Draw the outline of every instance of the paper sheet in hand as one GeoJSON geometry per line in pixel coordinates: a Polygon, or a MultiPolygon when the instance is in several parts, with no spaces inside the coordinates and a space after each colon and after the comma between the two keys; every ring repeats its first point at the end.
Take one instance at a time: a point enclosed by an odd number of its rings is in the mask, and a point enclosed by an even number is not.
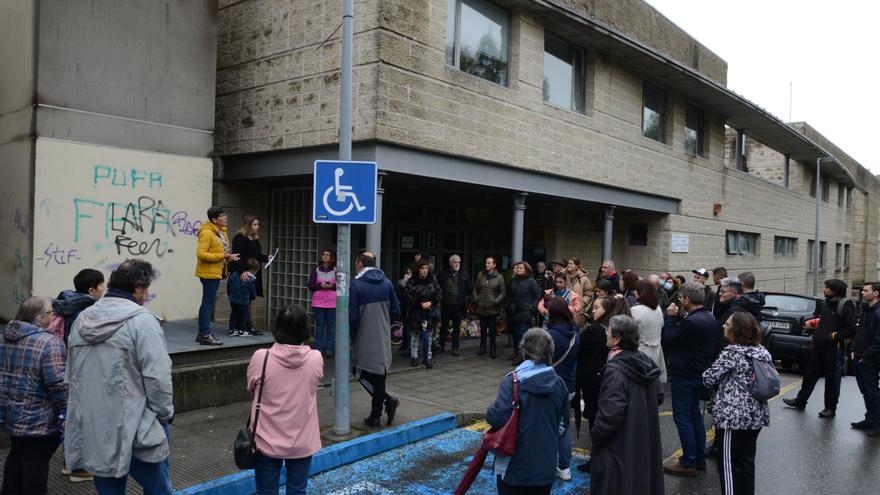
{"type": "Polygon", "coordinates": [[[271,265],[277,258],[277,253],[278,255],[279,248],[277,248],[271,256],[271,258],[265,266],[264,269],[268,269],[271,265]]]}

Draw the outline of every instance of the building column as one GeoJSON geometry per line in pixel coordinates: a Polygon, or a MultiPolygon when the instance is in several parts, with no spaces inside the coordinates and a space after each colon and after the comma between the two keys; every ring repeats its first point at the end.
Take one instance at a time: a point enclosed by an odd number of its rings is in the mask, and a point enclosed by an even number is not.
{"type": "Polygon", "coordinates": [[[608,260],[612,259],[612,247],[613,225],[615,206],[606,206],[605,211],[603,230],[603,237],[602,260],[608,260]]]}
{"type": "Polygon", "coordinates": [[[367,250],[373,253],[376,259],[376,266],[381,268],[381,251],[382,229],[382,221],[383,203],[384,189],[383,187],[384,177],[388,174],[383,171],[377,171],[377,178],[376,205],[376,223],[366,225],[366,246],[367,250]]]}
{"type": "Polygon", "coordinates": [[[514,196],[513,211],[513,226],[512,231],[511,262],[522,261],[522,254],[524,230],[524,213],[526,208],[525,204],[526,198],[528,194],[524,192],[519,192],[514,196]]]}

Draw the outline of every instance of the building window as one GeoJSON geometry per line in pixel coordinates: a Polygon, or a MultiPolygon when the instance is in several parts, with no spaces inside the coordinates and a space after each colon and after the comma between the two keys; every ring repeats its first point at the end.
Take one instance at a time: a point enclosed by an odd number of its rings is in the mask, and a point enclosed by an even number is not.
{"type": "Polygon", "coordinates": [[[544,46],[544,64],[543,97],[544,101],[560,107],[583,113],[585,97],[585,67],[583,50],[549,33],[545,33],[544,46]]]}
{"type": "Polygon", "coordinates": [[[462,71],[502,85],[507,85],[508,70],[509,16],[507,11],[484,0],[448,0],[446,55],[447,64],[452,65],[462,71]]]}
{"type": "Polygon", "coordinates": [[[808,256],[807,264],[809,272],[815,269],[814,255],[815,253],[815,244],[813,240],[808,240],[807,252],[808,256]]]}
{"type": "Polygon", "coordinates": [[[838,185],[837,191],[838,193],[837,202],[837,206],[840,207],[844,207],[845,203],[846,187],[845,189],[842,185],[838,185]]]}
{"type": "Polygon", "coordinates": [[[847,210],[848,209],[852,209],[853,205],[853,187],[847,187],[846,190],[846,197],[845,201],[847,210]]]}
{"type": "Polygon", "coordinates": [[[647,223],[634,223],[629,225],[629,246],[648,246],[648,228],[647,223]]]}
{"type": "Polygon", "coordinates": [[[797,239],[795,238],[776,236],[774,239],[774,256],[796,257],[797,248],[797,239]]]}
{"type": "Polygon", "coordinates": [[[816,178],[815,174],[811,174],[810,177],[809,196],[815,198],[816,196],[816,178]]]}
{"type": "Polygon", "coordinates": [[[695,107],[688,105],[686,109],[685,134],[684,149],[687,154],[703,156],[703,140],[704,136],[703,125],[703,112],[695,107]]]}
{"type": "Polygon", "coordinates": [[[827,262],[827,242],[823,241],[820,241],[819,246],[819,271],[825,271],[827,265],[826,260],[827,262]]]}
{"type": "Polygon", "coordinates": [[[643,112],[642,135],[660,142],[665,142],[666,92],[648,83],[644,83],[643,90],[643,112]]]}
{"type": "Polygon", "coordinates": [[[826,177],[822,177],[822,201],[829,202],[830,196],[830,180],[826,177]]]}
{"type": "Polygon", "coordinates": [[[840,271],[843,266],[842,261],[843,251],[843,247],[841,243],[836,243],[835,248],[835,271],[840,271]]]}
{"type": "Polygon", "coordinates": [[[845,244],[844,246],[843,265],[843,269],[845,270],[849,270],[850,266],[850,255],[851,249],[850,251],[851,246],[849,244],[845,244]]]}
{"type": "Polygon", "coordinates": [[[752,233],[733,231],[726,231],[726,252],[730,255],[755,255],[757,251],[758,238],[758,234],[752,233]]]}

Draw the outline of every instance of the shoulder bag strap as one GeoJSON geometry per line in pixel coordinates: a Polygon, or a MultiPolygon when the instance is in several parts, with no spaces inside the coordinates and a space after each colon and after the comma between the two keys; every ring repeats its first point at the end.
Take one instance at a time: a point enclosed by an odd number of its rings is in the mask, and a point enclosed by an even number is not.
{"type": "Polygon", "coordinates": [[[577,337],[577,333],[571,338],[568,348],[565,353],[557,360],[552,363],[551,367],[555,367],[565,360],[569,354],[575,342],[577,337]]]}
{"type": "Polygon", "coordinates": [[[517,373],[514,371],[512,375],[513,383],[513,405],[515,409],[519,407],[519,403],[518,384],[519,382],[517,373]]]}
{"type": "Polygon", "coordinates": [[[262,367],[259,390],[258,394],[257,403],[255,407],[255,414],[253,424],[253,431],[255,435],[256,433],[258,421],[260,415],[262,396],[264,387],[264,383],[266,370],[269,354],[269,349],[266,349],[266,351],[262,367]]]}

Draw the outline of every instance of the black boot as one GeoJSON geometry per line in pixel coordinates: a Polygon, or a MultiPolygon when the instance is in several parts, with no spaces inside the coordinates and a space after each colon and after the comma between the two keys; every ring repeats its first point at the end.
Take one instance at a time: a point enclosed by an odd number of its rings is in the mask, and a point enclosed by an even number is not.
{"type": "Polygon", "coordinates": [[[411,367],[417,367],[418,365],[417,358],[413,358],[415,357],[411,358],[411,367]]]}
{"type": "Polygon", "coordinates": [[[391,426],[395,416],[398,407],[400,403],[400,399],[392,397],[385,401],[385,408],[387,416],[387,426],[391,426]]]}
{"type": "Polygon", "coordinates": [[[494,337],[490,339],[490,344],[489,355],[491,359],[496,359],[497,355],[496,340],[494,337]]]}
{"type": "Polygon", "coordinates": [[[381,423],[381,412],[372,411],[369,417],[365,418],[364,421],[365,424],[372,427],[379,427],[381,423]]]}
{"type": "Polygon", "coordinates": [[[478,349],[477,355],[484,355],[486,352],[486,337],[485,333],[481,333],[480,340],[479,351],[478,349]]]}

